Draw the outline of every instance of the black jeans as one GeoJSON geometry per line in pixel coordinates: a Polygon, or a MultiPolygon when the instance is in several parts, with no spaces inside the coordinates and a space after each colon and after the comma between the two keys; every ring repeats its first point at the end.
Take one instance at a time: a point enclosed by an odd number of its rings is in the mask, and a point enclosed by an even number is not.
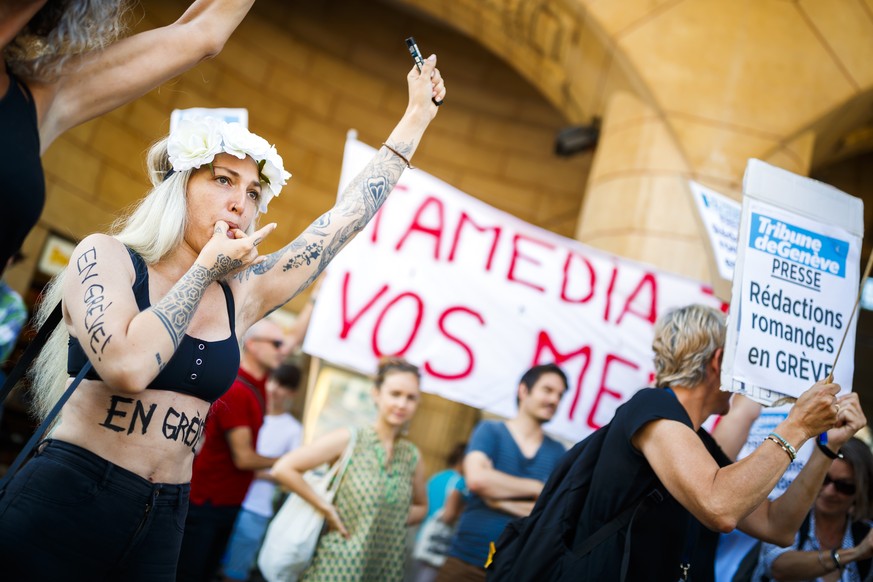
{"type": "Polygon", "coordinates": [[[180,547],[188,503],[189,485],[155,484],[80,447],[61,441],[48,441],[11,481],[0,499],[0,562],[3,580],[78,580],[173,581],[180,547]]]}

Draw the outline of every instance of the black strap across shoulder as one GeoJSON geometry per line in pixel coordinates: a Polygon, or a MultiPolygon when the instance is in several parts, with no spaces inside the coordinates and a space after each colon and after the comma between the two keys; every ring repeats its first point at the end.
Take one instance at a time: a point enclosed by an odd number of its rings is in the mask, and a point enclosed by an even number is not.
{"type": "MultiPolygon", "coordinates": [[[[663,494],[657,488],[653,489],[639,501],[628,506],[623,511],[592,534],[577,548],[573,551],[573,555],[577,557],[585,556],[601,543],[629,524],[632,523],[638,512],[645,511],[651,507],[663,501],[663,494]]],[[[620,580],[625,580],[629,566],[631,539],[631,532],[632,528],[628,527],[625,538],[620,580]]]]}
{"type": "MultiPolygon", "coordinates": [[[[76,377],[46,417],[34,432],[30,439],[13,462],[0,482],[0,496],[5,489],[9,482],[30,454],[59,413],[62,408],[92,366],[89,360],[81,369],[76,377]]],[[[61,320],[61,305],[59,302],[45,322],[8,377],[0,394],[0,402],[5,399],[20,379],[61,320]]]]}
{"type": "Polygon", "coordinates": [[[24,375],[31,363],[45,344],[49,336],[60,322],[62,317],[61,303],[58,303],[46,320],[35,337],[28,346],[8,376],[0,393],[0,402],[4,402],[11,391],[24,375]]]}

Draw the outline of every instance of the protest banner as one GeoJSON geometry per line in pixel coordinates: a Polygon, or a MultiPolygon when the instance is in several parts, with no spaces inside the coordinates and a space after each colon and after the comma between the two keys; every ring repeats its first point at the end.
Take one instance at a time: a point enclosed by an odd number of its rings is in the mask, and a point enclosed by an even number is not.
{"type": "MultiPolygon", "coordinates": [[[[545,428],[552,434],[570,440],[578,440],[610,420],[617,406],[653,380],[651,344],[655,319],[668,308],[693,303],[723,306],[702,284],[602,252],[539,228],[489,206],[420,170],[406,171],[392,195],[368,227],[333,260],[322,285],[304,345],[305,352],[363,373],[374,372],[378,356],[400,354],[423,368],[422,389],[506,417],[515,416],[517,383],[524,370],[537,363],[556,362],[567,372],[570,386],[553,421],[545,428]]],[[[351,138],[346,145],[341,181],[341,189],[366,165],[376,150],[351,138]]]]}
{"type": "Polygon", "coordinates": [[[846,357],[841,358],[832,373],[844,391],[851,391],[856,318],[852,317],[852,309],[858,292],[860,247],[863,234],[863,202],[826,184],[799,176],[756,160],[750,160],[744,177],[744,197],[739,237],[740,243],[733,283],[730,315],[722,376],[722,387],[743,393],[766,405],[795,398],[815,382],[831,373],[835,355],[844,333],[848,333],[844,350],[846,357]]]}
{"type": "Polygon", "coordinates": [[[710,267],[712,274],[712,286],[717,297],[726,301],[730,300],[731,283],[736,260],[741,203],[694,181],[689,181],[689,187],[698,212],[697,216],[705,234],[704,239],[709,247],[710,267]]]}

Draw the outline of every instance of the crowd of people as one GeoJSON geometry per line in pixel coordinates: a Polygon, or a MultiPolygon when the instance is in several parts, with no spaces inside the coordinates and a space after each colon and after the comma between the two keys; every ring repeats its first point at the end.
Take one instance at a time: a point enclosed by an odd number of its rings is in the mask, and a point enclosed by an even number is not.
{"type": "MultiPolygon", "coordinates": [[[[374,157],[324,214],[278,251],[262,257],[257,247],[276,227],[258,221],[290,176],[274,146],[240,125],[207,118],[183,121],[147,154],[151,189],[110,234],[92,234],[78,243],[67,270],[52,281],[37,317],[43,322],[58,301],[64,316],[35,365],[31,387],[36,415],[45,417],[75,375],[85,376],[34,456],[0,494],[0,563],[4,580],[255,580],[259,548],[283,496],[299,496],[324,516],[326,525],[302,580],[458,582],[487,580],[714,580],[719,533],[739,529],[760,540],[744,561],[750,580],[870,580],[873,555],[873,453],[854,435],[867,424],[856,394],[840,395],[840,386],[822,380],[809,388],[750,456],[735,458],[758,408],[720,389],[726,319],[715,309],[692,304],[663,314],[654,328],[654,386],[640,390],[618,409],[610,423],[570,450],[544,432],[568,388],[567,375],[552,362],[519,371],[516,416],[506,421],[484,420],[462,438],[442,473],[424,465],[420,451],[405,435],[421,400],[421,370],[402,358],[383,358],[373,383],[374,423],[344,427],[302,445],[303,426],[288,412],[300,383],[300,371],[286,361],[299,344],[313,306],[307,305],[292,335],[266,316],[311,285],[341,248],[373,218],[406,168],[447,93],[433,55],[407,72],[408,104],[400,120],[374,157]],[[310,470],[337,462],[349,453],[333,500],[324,499],[303,476],[310,470]],[[804,443],[826,433],[783,496],[767,498],[804,443]],[[548,553],[523,552],[524,532],[548,542],[561,529],[548,553]],[[586,487],[571,490],[572,504],[558,494],[573,474],[582,476],[586,487]],[[714,414],[725,417],[710,434],[702,425],[714,414]],[[423,524],[418,541],[407,544],[408,528],[423,524]]],[[[21,0],[3,8],[4,70],[0,71],[0,117],[13,148],[0,172],[10,203],[0,235],[0,266],[16,252],[41,211],[45,188],[39,156],[58,134],[134,99],[218,51],[252,5],[252,0],[198,0],[172,25],[118,40],[127,2],[21,0]]]]}

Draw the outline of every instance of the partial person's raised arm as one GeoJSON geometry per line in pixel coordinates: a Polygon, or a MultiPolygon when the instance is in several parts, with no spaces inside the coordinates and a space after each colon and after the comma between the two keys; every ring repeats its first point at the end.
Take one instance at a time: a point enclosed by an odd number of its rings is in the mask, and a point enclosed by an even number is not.
{"type": "Polygon", "coordinates": [[[735,461],[747,440],[752,426],[756,419],[760,416],[762,405],[741,394],[735,394],[732,398],[730,412],[719,419],[711,434],[722,450],[730,459],[735,461]]]}
{"type": "MultiPolygon", "coordinates": [[[[759,539],[782,546],[787,546],[793,543],[796,534],[820,490],[825,476],[833,461],[816,447],[800,472],[783,494],[773,501],[766,500],[737,525],[741,530],[759,539]]],[[[828,431],[828,445],[835,454],[859,430],[866,425],[866,418],[861,408],[859,398],[855,392],[839,398],[838,426],[828,431]]]]}
{"type": "Polygon", "coordinates": [[[46,84],[33,83],[31,87],[37,103],[42,151],[45,151],[55,138],[67,130],[110,111],[135,99],[168,80],[184,72],[203,60],[218,54],[231,34],[239,24],[253,4],[255,0],[198,0],[173,24],[133,35],[110,45],[104,49],[88,53],[67,62],[62,75],[56,80],[46,84]]]}

